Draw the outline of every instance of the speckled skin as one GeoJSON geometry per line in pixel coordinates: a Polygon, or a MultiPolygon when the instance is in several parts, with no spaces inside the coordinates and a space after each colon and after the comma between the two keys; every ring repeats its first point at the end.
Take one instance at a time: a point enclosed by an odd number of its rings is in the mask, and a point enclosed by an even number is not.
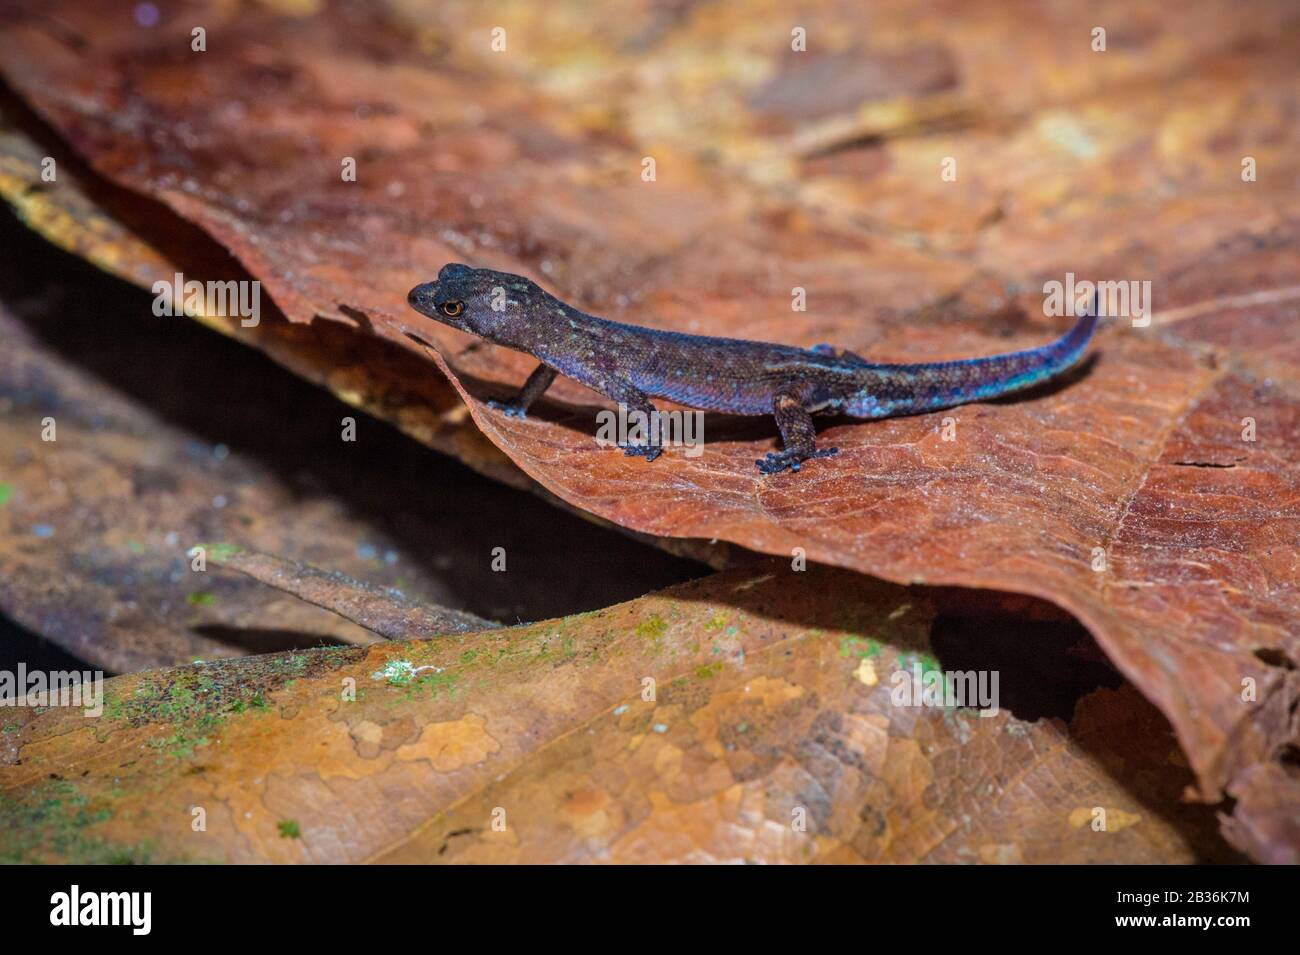
{"type": "MultiPolygon", "coordinates": [[[[412,288],[407,301],[417,312],[448,325],[533,356],[541,362],[515,401],[492,405],[520,417],[560,373],[638,412],[653,413],[652,395],[695,408],[745,415],[774,415],[783,439],[783,450],[755,463],[763,474],[796,469],[808,458],[834,455],[838,449],[816,449],[812,412],[840,413],[859,418],[878,418],[922,412],[1002,395],[1039,384],[1073,365],[1085,350],[1096,323],[1095,307],[1061,338],[1038,348],[984,358],[908,365],[877,364],[823,345],[808,349],[784,345],[670,332],[615,322],[588,315],[564,303],[522,276],[448,263],[435,281],[412,288]]],[[[662,450],[656,445],[625,446],[625,452],[654,459],[662,450]]]]}

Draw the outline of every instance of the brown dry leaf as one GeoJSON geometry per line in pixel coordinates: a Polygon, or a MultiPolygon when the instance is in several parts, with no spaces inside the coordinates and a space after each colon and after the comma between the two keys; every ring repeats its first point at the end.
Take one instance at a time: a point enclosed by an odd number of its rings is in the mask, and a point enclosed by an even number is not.
{"type": "MultiPolygon", "coordinates": [[[[380,336],[404,345],[403,330],[413,329],[436,343],[475,420],[511,460],[562,500],[638,531],[673,537],[720,538],[771,553],[802,547],[811,558],[898,580],[1017,590],[1055,601],[1083,620],[1116,664],[1171,720],[1206,797],[1228,788],[1262,815],[1236,832],[1275,833],[1300,803],[1300,784],[1287,772],[1265,772],[1297,739],[1299,347],[1280,330],[1295,320],[1298,196],[1288,185],[1300,172],[1291,98],[1299,60],[1300,28],[1286,3],[1259,4],[1249,19],[1227,2],[1198,4],[1195,29],[1176,10],[1107,12],[1113,53],[1090,53],[1091,24],[1065,13],[1025,17],[998,4],[972,4],[958,29],[926,4],[902,4],[868,32],[859,5],[831,9],[823,82],[812,66],[789,60],[786,29],[756,59],[749,31],[725,29],[725,14],[620,19],[642,30],[619,47],[644,77],[670,73],[681,57],[707,47],[727,83],[701,75],[692,103],[725,88],[750,105],[727,138],[656,133],[672,125],[684,96],[656,98],[632,120],[591,106],[616,79],[597,67],[569,75],[563,97],[520,80],[542,57],[491,58],[483,30],[413,27],[404,3],[289,18],[245,8],[205,11],[211,52],[196,56],[188,47],[193,7],[146,31],[132,25],[125,4],[48,4],[49,14],[0,19],[0,49],[9,81],[102,175],[162,202],[215,236],[263,283],[290,320],[337,314],[346,305],[380,336]],[[531,364],[421,321],[404,308],[404,292],[449,259],[526,272],[578,305],[607,316],[684,330],[808,344],[827,340],[881,360],[935,359],[996,352],[1047,340],[1061,322],[1043,318],[1036,289],[1066,272],[1152,282],[1159,313],[1149,328],[1116,327],[1100,339],[1099,359],[1064,384],[1022,399],[873,424],[834,423],[825,437],[842,452],[823,466],[764,481],[751,462],[772,444],[767,425],[709,419],[709,445],[698,460],[670,454],[651,466],[597,448],[591,438],[593,397],[575,386],[561,385],[549,409],[521,424],[491,413],[481,399],[519,384],[531,364]],[[895,57],[900,78],[855,77],[861,108],[835,102],[809,125],[802,118],[812,90],[839,82],[863,58],[895,57]],[[790,313],[790,288],[809,290],[809,311],[790,313]],[[957,157],[957,183],[944,183],[937,172],[944,157],[957,157]],[[783,70],[813,68],[786,87],[770,83],[783,70]],[[1260,163],[1259,181],[1242,182],[1243,157],[1260,163]],[[1035,53],[1030,60],[1005,56],[1006,38],[1035,53]],[[642,157],[657,159],[658,179],[641,181],[642,157]],[[357,182],[342,182],[339,164],[359,161],[357,182]],[[951,417],[959,440],[940,440],[939,421],[951,417]],[[854,52],[854,36],[871,35],[871,50],[854,52]]],[[[574,34],[573,43],[602,46],[603,32],[574,34]]]]}
{"type": "Polygon", "coordinates": [[[1072,725],[962,709],[897,705],[898,686],[935,666],[927,641],[933,608],[908,590],[824,567],[798,573],[773,561],[762,568],[733,571],[592,613],[505,630],[214,663],[116,678],[107,683],[103,716],[93,720],[74,708],[16,711],[0,742],[0,823],[11,833],[8,854],[21,861],[528,862],[1133,862],[1230,859],[1207,807],[1177,803],[1191,777],[1167,724],[1134,690],[1098,691],[1080,701],[1072,725]]]}

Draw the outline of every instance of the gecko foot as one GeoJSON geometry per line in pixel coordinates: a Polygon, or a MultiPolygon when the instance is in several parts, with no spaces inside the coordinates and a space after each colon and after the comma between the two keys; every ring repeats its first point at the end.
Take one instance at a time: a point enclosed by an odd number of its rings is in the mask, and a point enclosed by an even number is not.
{"type": "Polygon", "coordinates": [[[827,457],[833,456],[838,453],[838,448],[816,450],[810,454],[802,454],[789,450],[778,452],[770,452],[762,459],[755,461],[756,466],[761,473],[768,475],[779,473],[787,469],[799,472],[802,461],[814,458],[827,457]]]}
{"type": "Polygon", "coordinates": [[[655,445],[632,445],[621,445],[626,456],[644,456],[647,461],[654,461],[662,452],[662,447],[655,445]]]}
{"type": "Polygon", "coordinates": [[[516,401],[505,401],[489,400],[485,403],[492,409],[499,411],[508,416],[517,418],[521,420],[527,418],[527,411],[525,407],[516,401]]]}

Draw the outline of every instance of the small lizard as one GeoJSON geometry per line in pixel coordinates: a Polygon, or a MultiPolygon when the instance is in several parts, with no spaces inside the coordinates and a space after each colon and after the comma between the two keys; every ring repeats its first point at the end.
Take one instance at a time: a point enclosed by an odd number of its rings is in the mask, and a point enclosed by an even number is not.
{"type": "MultiPolygon", "coordinates": [[[[774,415],[784,448],[754,462],[762,474],[798,469],[805,460],[836,455],[838,448],[816,448],[812,413],[825,412],[870,419],[923,412],[996,397],[1036,385],[1063,372],[1080,358],[1095,329],[1097,302],[1060,339],[1040,347],[989,357],[919,364],[874,364],[851,352],[820,345],[809,348],[664,331],[601,319],[571,307],[522,276],[450,263],[440,270],[437,280],[412,288],[407,301],[417,312],[452,327],[537,358],[540,362],[514,400],[489,405],[521,418],[560,373],[651,419],[654,396],[694,408],[744,415],[774,415]]],[[[663,449],[652,443],[623,445],[626,454],[654,460],[663,449]]]]}

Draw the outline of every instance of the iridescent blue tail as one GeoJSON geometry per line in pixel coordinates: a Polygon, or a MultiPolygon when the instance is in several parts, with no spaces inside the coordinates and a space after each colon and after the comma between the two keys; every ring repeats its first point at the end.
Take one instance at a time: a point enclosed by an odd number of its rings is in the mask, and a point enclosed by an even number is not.
{"type": "Polygon", "coordinates": [[[1098,300],[1094,294],[1092,305],[1062,337],[1048,344],[1027,350],[982,358],[933,363],[894,365],[863,363],[864,385],[861,392],[843,405],[844,413],[861,418],[878,418],[917,413],[1000,396],[1037,385],[1059,374],[1077,362],[1084,352],[1094,332],[1097,321],[1098,300]]]}

